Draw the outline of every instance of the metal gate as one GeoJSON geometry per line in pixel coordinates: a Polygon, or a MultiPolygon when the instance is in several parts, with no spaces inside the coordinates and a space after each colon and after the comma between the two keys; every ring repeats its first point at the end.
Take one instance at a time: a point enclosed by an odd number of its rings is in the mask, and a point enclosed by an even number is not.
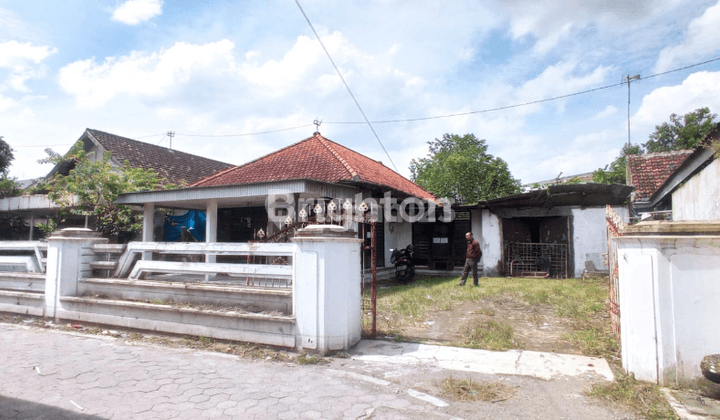
{"type": "Polygon", "coordinates": [[[621,236],[624,229],[624,224],[620,216],[612,209],[610,205],[606,205],[607,236],[607,246],[608,252],[607,257],[607,261],[609,273],[609,299],[611,322],[611,331],[619,341],[621,336],[619,296],[619,281],[618,262],[617,245],[613,239],[621,236]]]}

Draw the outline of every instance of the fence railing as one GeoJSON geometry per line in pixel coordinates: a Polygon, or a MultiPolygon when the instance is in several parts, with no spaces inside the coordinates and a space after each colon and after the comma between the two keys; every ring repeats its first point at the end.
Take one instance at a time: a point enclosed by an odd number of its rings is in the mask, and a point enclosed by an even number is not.
{"type": "Polygon", "coordinates": [[[46,256],[48,247],[47,242],[33,241],[0,241],[0,271],[25,271],[35,273],[41,273],[45,272],[46,266],[46,256]]]}
{"type": "Polygon", "coordinates": [[[138,279],[157,274],[184,276],[225,276],[248,285],[279,287],[290,287],[292,283],[293,244],[287,243],[173,243],[151,242],[132,242],[121,248],[104,244],[95,244],[93,250],[100,256],[98,260],[91,263],[93,269],[110,273],[112,277],[138,279]]]}

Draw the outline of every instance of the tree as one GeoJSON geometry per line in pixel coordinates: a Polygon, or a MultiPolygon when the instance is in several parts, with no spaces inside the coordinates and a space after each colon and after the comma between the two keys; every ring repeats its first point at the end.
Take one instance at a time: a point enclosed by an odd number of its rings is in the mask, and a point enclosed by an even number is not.
{"type": "Polygon", "coordinates": [[[451,134],[444,134],[442,138],[429,142],[429,155],[425,158],[413,159],[410,164],[411,177],[414,182],[439,197],[451,199],[468,204],[473,204],[479,201],[491,199],[520,192],[520,182],[512,177],[506,162],[487,153],[487,146],[485,140],[480,140],[473,134],[466,134],[462,136],[451,134]]]}
{"type": "Polygon", "coordinates": [[[640,145],[630,144],[625,144],[622,149],[620,155],[608,166],[604,168],[600,168],[593,172],[593,182],[605,184],[611,184],[615,183],[620,184],[626,184],[626,179],[627,155],[636,154],[641,154],[642,150],[640,145]]]}
{"type": "MultiPolygon", "coordinates": [[[[151,170],[130,167],[126,161],[122,167],[117,167],[111,164],[109,151],[100,159],[93,161],[92,156],[83,149],[82,142],[77,142],[65,158],[47,149],[48,157],[38,162],[58,164],[64,162],[70,163],[72,168],[67,175],[57,175],[45,183],[49,198],[71,213],[79,215],[95,215],[96,230],[108,236],[141,228],[142,216],[135,216],[129,206],[115,204],[115,200],[120,194],[145,190],[153,190],[163,187],[162,180],[157,173],[151,170]],[[77,197],[78,205],[74,206],[74,197],[77,197]]],[[[165,188],[174,187],[166,184],[165,188]]]]}
{"type": "Polygon", "coordinates": [[[711,114],[709,107],[704,107],[688,113],[681,117],[673,113],[670,116],[670,123],[665,122],[660,125],[655,127],[655,131],[649,136],[649,140],[643,145],[647,152],[655,152],[688,149],[694,148],[716,124],[717,114],[711,114]]]}
{"type": "Polygon", "coordinates": [[[0,135],[0,173],[7,177],[11,163],[14,159],[14,150],[10,147],[8,143],[4,141],[4,137],[0,135]]]}

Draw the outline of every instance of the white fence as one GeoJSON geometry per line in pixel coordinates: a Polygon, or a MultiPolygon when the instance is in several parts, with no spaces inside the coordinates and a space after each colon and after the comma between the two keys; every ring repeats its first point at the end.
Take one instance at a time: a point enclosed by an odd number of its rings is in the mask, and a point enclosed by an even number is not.
{"type": "Polygon", "coordinates": [[[0,286],[0,312],[11,312],[93,323],[278,345],[319,352],[346,350],[360,339],[361,295],[360,240],[333,227],[312,228],[291,243],[167,243],[133,242],[125,246],[110,245],[90,231],[81,229],[67,229],[50,238],[47,243],[0,243],[0,251],[11,248],[36,253],[37,262],[47,273],[0,273],[0,278],[7,278],[0,286]],[[203,307],[212,305],[231,306],[233,310],[208,310],[203,307]],[[114,276],[98,279],[100,271],[114,276]]]}

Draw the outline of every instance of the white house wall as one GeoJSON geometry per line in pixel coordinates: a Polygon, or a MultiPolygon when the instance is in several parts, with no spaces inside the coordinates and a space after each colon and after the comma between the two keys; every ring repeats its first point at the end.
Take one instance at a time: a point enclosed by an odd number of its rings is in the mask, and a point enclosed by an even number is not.
{"type": "MultiPolygon", "coordinates": [[[[481,244],[483,255],[482,260],[483,270],[485,276],[496,276],[500,275],[502,264],[502,229],[500,219],[495,215],[486,209],[482,210],[480,223],[481,227],[480,230],[482,237],[481,244]]],[[[473,214],[473,233],[476,229],[473,214]]]]}
{"type": "MultiPolygon", "coordinates": [[[[607,253],[607,240],[606,211],[604,207],[601,208],[572,208],[572,244],[574,268],[573,277],[581,277],[585,268],[585,261],[593,261],[596,269],[607,269],[602,254],[607,253]]],[[[623,220],[628,221],[628,209],[619,205],[612,208],[623,220]]]]}
{"type": "Polygon", "coordinates": [[[697,174],[688,180],[672,194],[672,204],[673,220],[720,220],[720,160],[716,159],[697,174]]]}

